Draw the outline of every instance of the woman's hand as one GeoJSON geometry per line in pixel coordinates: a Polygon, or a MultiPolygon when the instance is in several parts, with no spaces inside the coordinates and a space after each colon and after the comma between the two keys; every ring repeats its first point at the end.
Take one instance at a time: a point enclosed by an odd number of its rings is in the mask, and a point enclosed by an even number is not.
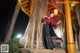
{"type": "Polygon", "coordinates": [[[56,23],[59,24],[62,22],[62,21],[61,20],[56,23]]]}

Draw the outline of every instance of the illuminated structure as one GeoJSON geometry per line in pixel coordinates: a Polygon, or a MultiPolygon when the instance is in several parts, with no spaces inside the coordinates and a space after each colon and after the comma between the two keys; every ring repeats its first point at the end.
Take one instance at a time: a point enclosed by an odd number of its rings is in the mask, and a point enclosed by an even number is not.
{"type": "MultiPolygon", "coordinates": [[[[23,12],[27,14],[30,18],[30,21],[25,32],[24,36],[23,36],[21,41],[20,39],[20,43],[24,45],[25,49],[27,47],[34,48],[34,36],[35,38],[34,34],[33,36],[35,28],[37,31],[37,33],[36,38],[37,36],[36,44],[36,48],[39,48],[39,42],[41,38],[42,30],[41,32],[42,26],[40,22],[43,16],[47,15],[48,17],[50,13],[51,12],[55,9],[57,9],[59,12],[57,16],[56,14],[57,19],[56,17],[55,22],[57,22],[62,19],[63,16],[65,19],[65,15],[66,15],[66,26],[67,38],[68,46],[67,44],[68,48],[68,53],[75,53],[75,47],[73,35],[72,25],[71,16],[72,15],[74,15],[72,13],[76,12],[75,11],[75,9],[71,10],[71,14],[70,14],[69,4],[69,0],[65,0],[64,4],[65,4],[64,8],[65,6],[65,14],[64,16],[63,10],[64,12],[63,8],[63,4],[58,4],[60,1],[57,3],[55,2],[57,1],[51,0],[43,0],[45,1],[41,0],[40,1],[38,0],[19,0],[19,3],[23,12]],[[36,22],[34,21],[38,20],[38,22],[36,22]],[[35,22],[36,23],[38,24],[36,26],[35,22]],[[37,19],[38,18],[40,19],[37,19]],[[30,24],[31,23],[33,24],[30,24]],[[39,27],[36,27],[37,26],[39,27]]],[[[76,13],[79,14],[79,13],[80,12],[76,13]]],[[[72,18],[72,19],[76,19],[74,18],[72,18]]]]}

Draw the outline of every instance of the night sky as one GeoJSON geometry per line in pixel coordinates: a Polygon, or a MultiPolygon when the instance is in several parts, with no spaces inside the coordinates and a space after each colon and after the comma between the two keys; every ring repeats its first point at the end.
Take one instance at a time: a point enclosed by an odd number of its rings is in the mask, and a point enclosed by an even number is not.
{"type": "MultiPolygon", "coordinates": [[[[9,24],[12,17],[14,10],[17,0],[0,0],[0,40],[4,40],[6,31],[7,30],[8,22],[9,24]]],[[[24,34],[25,29],[29,20],[28,16],[26,15],[20,10],[17,20],[16,25],[15,23],[15,28],[13,34],[13,35],[19,33],[24,34]]]]}

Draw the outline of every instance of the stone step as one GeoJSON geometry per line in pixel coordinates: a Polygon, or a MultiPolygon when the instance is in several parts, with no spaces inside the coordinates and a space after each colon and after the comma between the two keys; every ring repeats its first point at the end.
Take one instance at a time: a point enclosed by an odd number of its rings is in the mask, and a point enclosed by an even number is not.
{"type": "MultiPolygon", "coordinates": [[[[42,39],[39,41],[39,48],[44,49],[44,47],[42,39]]],[[[33,47],[36,48],[37,43],[34,43],[33,47]]]]}

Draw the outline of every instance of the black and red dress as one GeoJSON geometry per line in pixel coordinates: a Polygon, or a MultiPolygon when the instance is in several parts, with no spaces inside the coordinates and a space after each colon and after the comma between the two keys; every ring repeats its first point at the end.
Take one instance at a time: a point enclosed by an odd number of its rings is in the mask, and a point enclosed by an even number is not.
{"type": "Polygon", "coordinates": [[[43,40],[44,46],[46,49],[53,49],[54,47],[54,45],[51,39],[52,36],[56,35],[53,30],[53,26],[55,29],[57,26],[52,20],[51,18],[45,17],[42,19],[43,27],[43,34],[42,32],[43,38],[42,36],[43,40]]]}

